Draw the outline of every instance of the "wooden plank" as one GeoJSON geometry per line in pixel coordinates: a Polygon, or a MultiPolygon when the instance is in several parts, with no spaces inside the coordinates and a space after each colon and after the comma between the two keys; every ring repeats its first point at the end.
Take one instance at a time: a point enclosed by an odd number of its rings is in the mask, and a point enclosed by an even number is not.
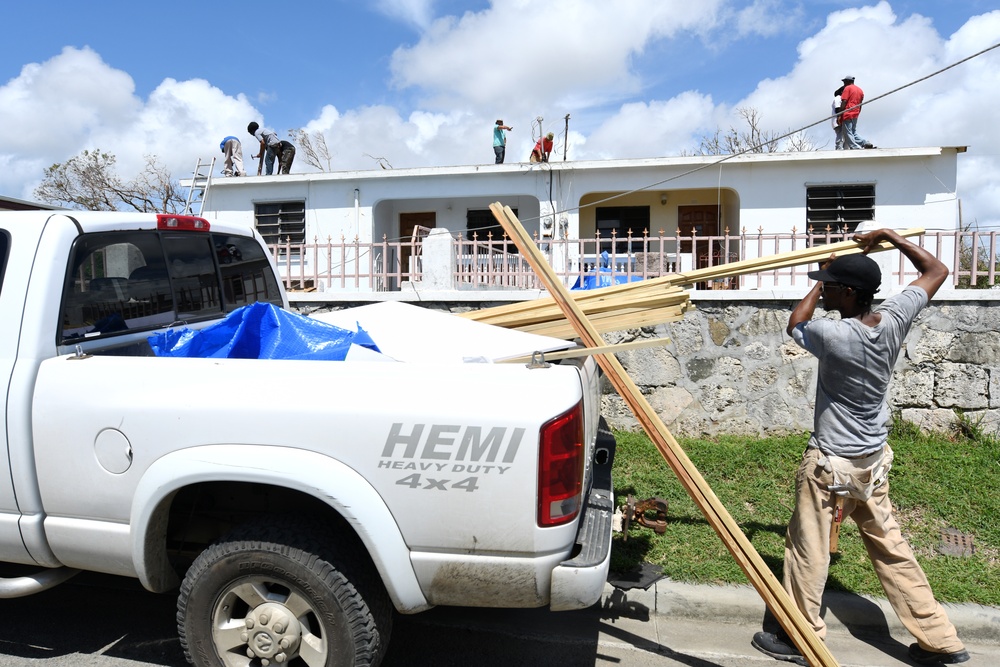
{"type": "MultiPolygon", "coordinates": [[[[626,351],[664,345],[670,342],[670,338],[651,338],[591,348],[581,348],[545,353],[539,357],[547,361],[576,358],[598,354],[615,354],[626,351]]],[[[532,361],[533,355],[524,356],[500,360],[498,363],[526,363],[532,361]]]]}
{"type": "MultiPolygon", "coordinates": [[[[703,478],[616,358],[609,354],[599,354],[594,357],[616,389],[632,410],[671,468],[779,622],[811,666],[829,667],[837,665],[836,661],[791,600],[750,542],[703,478]]],[[[494,202],[490,207],[495,216],[552,295],[587,347],[600,347],[604,342],[547,262],[510,208],[494,202]]]]}
{"type": "MultiPolygon", "coordinates": [[[[816,246],[799,250],[794,250],[767,256],[737,261],[689,271],[685,273],[666,276],[672,285],[690,284],[752,273],[756,273],[823,261],[835,252],[838,256],[861,253],[863,248],[856,241],[849,240],[841,242],[816,246]]],[[[924,235],[924,228],[912,228],[896,232],[905,237],[924,235]]],[[[869,252],[878,252],[895,249],[892,243],[884,242],[869,252]]]]}
{"type": "MultiPolygon", "coordinates": [[[[676,293],[680,286],[818,262],[826,259],[832,253],[843,255],[862,252],[860,245],[854,241],[845,241],[713,266],[680,274],[674,274],[592,290],[569,292],[570,296],[589,314],[621,307],[628,301],[639,301],[661,297],[665,293],[676,293]]],[[[462,313],[462,317],[506,327],[515,328],[523,324],[564,318],[553,297],[544,297],[530,301],[499,306],[462,313]]],[[[915,228],[898,232],[901,236],[908,237],[923,234],[923,229],[915,228]]],[[[890,243],[884,243],[872,252],[894,249],[890,243]]]]}
{"type": "MultiPolygon", "coordinates": [[[[685,308],[673,306],[667,308],[657,309],[640,308],[631,311],[596,315],[588,318],[596,331],[602,334],[632,328],[654,326],[658,324],[675,321],[683,319],[685,308]]],[[[546,322],[535,323],[516,327],[511,327],[519,331],[569,340],[577,338],[578,334],[570,322],[565,319],[559,319],[546,322]]]]}

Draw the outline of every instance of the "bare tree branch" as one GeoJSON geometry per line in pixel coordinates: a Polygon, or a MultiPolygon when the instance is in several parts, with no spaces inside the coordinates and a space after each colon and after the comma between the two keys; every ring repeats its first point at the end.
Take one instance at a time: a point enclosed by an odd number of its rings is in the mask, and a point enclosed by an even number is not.
{"type": "Polygon", "coordinates": [[[782,133],[763,129],[760,112],[754,107],[740,107],[735,110],[745,123],[745,129],[730,128],[726,131],[718,128],[713,135],[702,137],[698,151],[700,155],[719,155],[745,153],[770,153],[780,151],[812,151],[818,148],[802,133],[797,133],[781,143],[782,133]]]}
{"type": "Polygon", "coordinates": [[[363,155],[372,159],[383,169],[391,169],[393,168],[386,158],[373,156],[367,153],[363,155]]]}
{"type": "Polygon", "coordinates": [[[116,156],[97,150],[85,150],[63,163],[57,163],[45,169],[43,179],[34,192],[34,196],[42,201],[78,209],[104,211],[129,210],[144,212],[165,212],[176,213],[183,209],[185,202],[179,191],[179,185],[153,155],[145,155],[145,167],[132,181],[123,181],[115,169],[116,156]]]}
{"type": "Polygon", "coordinates": [[[306,163],[322,172],[330,172],[332,159],[323,134],[319,131],[307,132],[303,129],[299,128],[288,131],[288,135],[297,145],[297,153],[301,151],[306,163]]]}

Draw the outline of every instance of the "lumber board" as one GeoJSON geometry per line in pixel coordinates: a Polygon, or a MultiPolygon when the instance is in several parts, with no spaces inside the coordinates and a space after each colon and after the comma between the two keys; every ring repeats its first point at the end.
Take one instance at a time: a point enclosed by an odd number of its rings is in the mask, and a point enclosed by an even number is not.
{"type": "MultiPolygon", "coordinates": [[[[766,256],[725,263],[666,276],[670,285],[680,285],[738,276],[750,273],[756,273],[823,261],[833,254],[842,255],[856,254],[862,252],[862,247],[857,241],[849,240],[836,243],[820,245],[798,250],[793,250],[766,256]]],[[[896,232],[905,238],[924,234],[925,230],[921,228],[912,228],[896,232]]],[[[880,252],[895,249],[890,242],[883,242],[869,252],[880,252]]]]}
{"type": "MultiPolygon", "coordinates": [[[[650,307],[663,305],[659,300],[676,293],[677,299],[687,300],[690,293],[677,291],[684,285],[797,266],[825,260],[833,253],[840,255],[860,253],[863,249],[855,240],[836,243],[789,251],[773,255],[727,263],[705,268],[596,289],[568,293],[588,314],[636,306],[641,302],[650,307]]],[[[519,328],[523,325],[565,318],[555,300],[550,296],[529,301],[470,311],[459,315],[465,318],[509,328],[519,328]]],[[[913,228],[897,232],[904,238],[924,234],[924,229],[913,228]]],[[[870,252],[890,250],[895,247],[886,241],[870,252]]],[[[619,329],[629,328],[622,325],[619,329]]]]}
{"type": "MultiPolygon", "coordinates": [[[[679,303],[689,298],[688,292],[678,287],[661,284],[655,284],[651,281],[639,281],[625,285],[571,293],[579,305],[588,313],[615,308],[624,303],[635,301],[658,303],[679,303]],[[628,289],[614,289],[624,287],[628,289]]],[[[502,326],[504,322],[513,322],[536,319],[543,320],[553,316],[563,317],[562,311],[551,297],[547,297],[462,313],[463,317],[502,326]]]]}
{"type": "MultiPolygon", "coordinates": [[[[681,290],[666,291],[661,289],[654,293],[649,294],[641,293],[625,298],[604,298],[582,302],[578,301],[582,310],[591,316],[603,313],[612,313],[631,308],[661,308],[669,306],[682,306],[689,302],[689,294],[681,290]]],[[[515,328],[520,325],[541,322],[547,322],[554,319],[564,319],[562,312],[554,301],[546,299],[546,302],[529,309],[520,309],[516,312],[498,312],[490,313],[483,317],[469,318],[484,323],[515,328]]]]}
{"type": "MultiPolygon", "coordinates": [[[[541,354],[540,359],[547,361],[576,358],[598,354],[614,354],[632,350],[665,345],[670,342],[670,338],[649,338],[615,344],[603,345],[599,347],[585,348],[577,348],[541,354]]],[[[498,363],[526,363],[532,361],[533,355],[527,355],[500,360],[498,363]]]]}
{"type": "MultiPolygon", "coordinates": [[[[636,309],[635,312],[620,314],[600,315],[590,318],[593,325],[598,332],[602,334],[631,328],[648,327],[663,323],[682,320],[684,316],[685,309],[674,307],[661,309],[636,309]]],[[[567,319],[559,319],[550,321],[515,327],[517,331],[571,340],[577,337],[577,331],[567,319]]]]}
{"type": "MultiPolygon", "coordinates": [[[[717,497],[616,358],[610,354],[596,354],[595,358],[621,396],[628,404],[684,487],[784,629],[809,663],[815,667],[829,667],[837,665],[836,661],[791,600],[750,542],[717,497]]],[[[491,204],[490,209],[551,294],[575,329],[586,347],[601,347],[603,342],[593,325],[551,268],[511,209],[498,203],[491,204]]]]}

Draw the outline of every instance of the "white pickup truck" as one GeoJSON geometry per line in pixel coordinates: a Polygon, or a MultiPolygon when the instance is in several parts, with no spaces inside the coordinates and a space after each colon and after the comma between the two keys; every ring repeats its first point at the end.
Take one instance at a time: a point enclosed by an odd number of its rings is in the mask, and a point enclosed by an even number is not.
{"type": "MultiPolygon", "coordinates": [[[[145,214],[38,211],[0,214],[0,377],[4,383],[0,467],[0,563],[13,574],[0,580],[0,598],[28,595],[61,583],[81,569],[135,578],[151,592],[178,590],[178,628],[187,660],[198,666],[377,665],[385,653],[394,612],[415,613],[437,605],[574,609],[593,605],[601,596],[609,565],[614,439],[600,424],[598,370],[591,359],[548,364],[498,363],[490,350],[475,351],[477,339],[520,334],[442,314],[430,335],[447,338],[451,321],[462,323],[463,360],[423,359],[419,346],[374,360],[319,361],[155,356],[147,338],[172,328],[204,329],[244,305],[262,301],[287,308],[287,299],[262,240],[253,230],[194,217],[145,214]]],[[[418,341],[425,326],[409,322],[403,309],[393,328],[418,341]]]]}

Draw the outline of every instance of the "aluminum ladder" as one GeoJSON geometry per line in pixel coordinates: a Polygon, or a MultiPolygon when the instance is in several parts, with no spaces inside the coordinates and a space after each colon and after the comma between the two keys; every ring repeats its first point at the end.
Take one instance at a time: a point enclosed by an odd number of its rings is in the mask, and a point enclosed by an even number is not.
{"type": "Polygon", "coordinates": [[[183,214],[186,215],[200,215],[211,184],[216,158],[214,157],[209,161],[203,161],[199,158],[195,168],[187,197],[183,214]],[[196,213],[192,208],[195,204],[199,207],[196,213]]]}

